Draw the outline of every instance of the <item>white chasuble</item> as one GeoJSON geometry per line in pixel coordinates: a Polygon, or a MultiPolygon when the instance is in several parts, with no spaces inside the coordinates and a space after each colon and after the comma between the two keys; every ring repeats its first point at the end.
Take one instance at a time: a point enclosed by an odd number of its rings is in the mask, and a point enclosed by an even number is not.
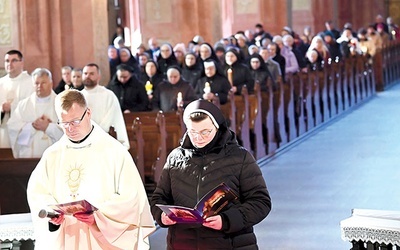
{"type": "Polygon", "coordinates": [[[126,128],[125,123],[120,105],[117,98],[114,93],[103,86],[98,85],[94,88],[89,90],[85,89],[81,91],[85,97],[90,108],[92,112],[92,120],[96,122],[104,131],[109,132],[111,125],[115,129],[117,136],[117,140],[121,142],[129,150],[129,141],[126,128]]]}
{"type": "Polygon", "coordinates": [[[50,96],[45,98],[37,98],[36,94],[34,93],[29,97],[20,101],[7,123],[11,147],[13,152],[14,158],[40,158],[45,150],[51,145],[61,138],[63,131],[57,124],[57,117],[54,105],[56,95],[53,91],[50,96]],[[47,116],[51,121],[45,132],[34,129],[31,123],[43,115],[47,116]]]}
{"type": "Polygon", "coordinates": [[[154,221],[151,214],[148,201],[141,178],[131,156],[124,146],[105,132],[93,121],[94,128],[89,137],[80,143],[73,143],[65,135],[57,142],[47,149],[30,178],[27,191],[28,199],[35,227],[36,249],[149,249],[148,236],[155,230],[154,221]],[[44,209],[48,205],[85,199],[99,209],[94,214],[97,227],[89,226],[70,215],[65,215],[65,219],[58,230],[54,232],[48,232],[48,219],[41,219],[37,216],[40,209],[44,209]]]}
{"type": "Polygon", "coordinates": [[[8,134],[7,122],[10,117],[13,113],[19,101],[24,99],[30,96],[34,91],[34,87],[32,79],[30,75],[24,70],[21,74],[14,78],[10,78],[8,74],[0,79],[0,110],[2,113],[2,104],[5,102],[11,102],[11,113],[3,113],[0,122],[0,148],[11,148],[8,134]]]}

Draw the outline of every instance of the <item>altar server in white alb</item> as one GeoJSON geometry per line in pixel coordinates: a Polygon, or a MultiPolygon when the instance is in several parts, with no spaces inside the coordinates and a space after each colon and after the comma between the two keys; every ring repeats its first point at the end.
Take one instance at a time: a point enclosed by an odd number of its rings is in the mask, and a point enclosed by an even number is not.
{"type": "Polygon", "coordinates": [[[34,92],[34,88],[32,84],[32,80],[29,74],[25,71],[23,71],[24,62],[22,53],[17,50],[11,50],[6,53],[4,60],[4,67],[7,75],[1,78],[0,79],[0,111],[1,115],[0,120],[0,148],[11,148],[9,140],[7,125],[8,120],[13,113],[19,101],[27,97],[34,92]]]}
{"type": "Polygon", "coordinates": [[[28,182],[27,195],[35,231],[35,249],[90,249],[94,250],[107,249],[149,249],[148,237],[155,229],[154,221],[151,214],[147,197],[140,175],[131,156],[124,146],[107,133],[91,120],[92,110],[88,107],[82,92],[75,90],[65,90],[57,96],[55,106],[60,125],[65,133],[60,140],[47,149],[32,174],[28,182]],[[85,199],[98,209],[93,212],[68,215],[61,214],[54,218],[39,218],[38,214],[41,209],[49,209],[48,205],[71,202],[85,199]]]}
{"type": "Polygon", "coordinates": [[[82,77],[84,88],[82,91],[92,112],[92,120],[96,122],[104,131],[108,132],[113,126],[117,135],[117,140],[121,142],[129,150],[129,142],[125,123],[118,99],[112,91],[99,84],[101,76],[99,66],[93,63],[89,63],[83,69],[83,73],[82,77]]]}
{"type": "Polygon", "coordinates": [[[45,150],[51,145],[60,139],[63,134],[62,130],[57,123],[57,117],[54,106],[56,94],[52,91],[52,76],[50,71],[44,68],[37,68],[32,73],[32,81],[36,91],[28,97],[20,101],[7,123],[11,147],[15,158],[40,158],[45,150]]]}

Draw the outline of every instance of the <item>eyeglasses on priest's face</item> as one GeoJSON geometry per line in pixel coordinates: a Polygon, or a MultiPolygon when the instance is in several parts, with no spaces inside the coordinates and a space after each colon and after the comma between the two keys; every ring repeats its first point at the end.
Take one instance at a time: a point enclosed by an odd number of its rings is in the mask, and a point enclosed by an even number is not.
{"type": "Polygon", "coordinates": [[[190,130],[189,133],[192,137],[198,137],[196,138],[201,137],[203,139],[209,138],[208,137],[214,129],[214,128],[212,129],[205,129],[198,132],[193,130],[190,130]]]}
{"type": "Polygon", "coordinates": [[[70,126],[78,126],[82,121],[87,112],[88,108],[87,110],[86,108],[81,118],[79,119],[77,119],[72,121],[66,122],[62,122],[58,121],[57,123],[61,126],[65,127],[63,128],[68,128],[70,126]]]}

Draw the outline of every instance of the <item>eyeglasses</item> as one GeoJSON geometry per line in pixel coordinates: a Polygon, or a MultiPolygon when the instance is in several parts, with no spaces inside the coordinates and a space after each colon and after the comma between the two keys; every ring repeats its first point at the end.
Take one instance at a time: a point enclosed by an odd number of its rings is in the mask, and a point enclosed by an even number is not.
{"type": "Polygon", "coordinates": [[[7,60],[9,59],[5,60],[5,63],[14,63],[22,61],[22,60],[17,59],[7,60]]]}
{"type": "Polygon", "coordinates": [[[199,136],[203,139],[207,138],[211,133],[213,130],[214,129],[207,130],[209,129],[206,129],[199,132],[195,131],[192,131],[194,130],[189,131],[189,134],[194,137],[198,137],[199,136]]]}
{"type": "Polygon", "coordinates": [[[68,128],[70,126],[78,126],[82,121],[87,112],[87,108],[80,119],[78,119],[68,122],[62,122],[58,121],[57,123],[61,126],[65,127],[63,128],[68,128]]]}

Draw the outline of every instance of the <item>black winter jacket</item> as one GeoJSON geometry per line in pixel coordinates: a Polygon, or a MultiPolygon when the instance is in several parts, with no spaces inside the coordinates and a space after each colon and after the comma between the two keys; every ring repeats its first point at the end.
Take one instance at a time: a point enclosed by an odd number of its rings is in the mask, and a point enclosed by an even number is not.
{"type": "Polygon", "coordinates": [[[185,250],[204,249],[238,249],[243,250],[258,249],[256,238],[253,230],[253,226],[263,220],[271,210],[271,200],[263,177],[259,167],[251,154],[237,143],[234,133],[223,127],[218,130],[215,145],[205,153],[203,149],[195,149],[186,133],[182,141],[181,146],[172,151],[169,155],[156,189],[151,199],[151,209],[154,217],[160,226],[165,227],[161,221],[162,211],[154,204],[171,204],[189,207],[194,207],[199,200],[209,191],[222,182],[224,182],[238,194],[239,198],[236,202],[232,203],[223,209],[220,214],[222,218],[222,230],[215,230],[205,227],[200,224],[177,224],[169,226],[167,240],[167,249],[185,250]]]}

